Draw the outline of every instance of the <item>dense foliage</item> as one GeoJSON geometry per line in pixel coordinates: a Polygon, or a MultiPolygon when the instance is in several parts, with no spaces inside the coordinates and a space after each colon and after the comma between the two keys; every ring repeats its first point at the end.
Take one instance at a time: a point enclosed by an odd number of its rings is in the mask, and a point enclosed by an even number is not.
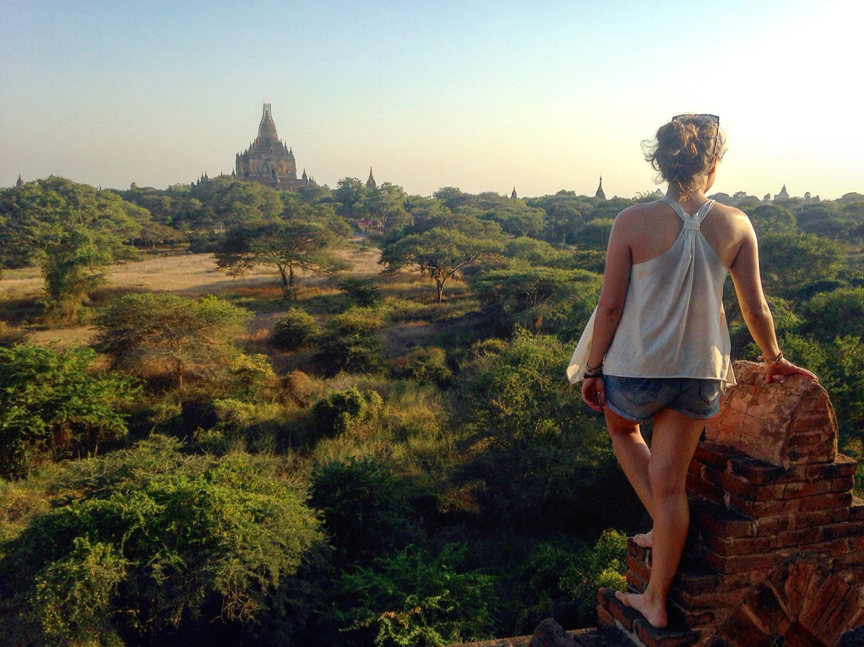
{"type": "Polygon", "coordinates": [[[100,371],[93,369],[95,354],[90,348],[73,347],[61,352],[49,347],[22,344],[0,349],[0,476],[5,477],[22,475],[42,461],[62,458],[74,453],[97,451],[100,443],[117,438],[127,433],[126,420],[117,407],[135,394],[136,388],[131,380],[119,374],[100,371]]]}
{"type": "MultiPolygon", "coordinates": [[[[222,176],[158,190],[102,191],[54,177],[0,192],[0,265],[14,275],[27,266],[40,266],[46,294],[11,296],[0,310],[0,470],[0,555],[0,635],[13,644],[116,646],[343,645],[350,647],[421,647],[529,633],[550,614],[569,629],[592,623],[597,586],[624,587],[626,535],[651,523],[616,462],[601,416],[587,408],[564,378],[565,365],[600,291],[611,224],[621,209],[655,195],[604,200],[564,191],[526,200],[444,186],[431,197],[411,196],[392,183],[370,188],[355,178],[341,179],[334,191],[311,183],[288,193],[222,176]],[[106,264],[129,258],[141,254],[208,253],[211,269],[237,276],[257,267],[262,275],[243,282],[220,279],[217,297],[103,288],[106,264]],[[94,349],[24,344],[54,333],[52,321],[95,323],[94,349]]],[[[761,271],[781,346],[788,358],[818,373],[837,413],[841,451],[864,461],[864,271],[864,195],[770,201],[741,193],[713,196],[748,213],[759,236],[761,271]]],[[[758,356],[728,280],[724,299],[735,360],[758,356]]]]}

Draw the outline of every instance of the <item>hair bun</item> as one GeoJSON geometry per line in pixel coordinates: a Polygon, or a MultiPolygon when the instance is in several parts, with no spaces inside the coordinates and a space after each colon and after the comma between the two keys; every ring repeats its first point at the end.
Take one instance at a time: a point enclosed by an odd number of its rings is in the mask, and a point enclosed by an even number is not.
{"type": "MultiPolygon", "coordinates": [[[[686,195],[693,191],[699,179],[709,168],[714,156],[713,146],[718,126],[713,122],[696,116],[669,121],[658,129],[654,142],[650,144],[646,153],[646,159],[665,181],[677,186],[682,195],[686,195]]],[[[720,134],[721,151],[726,139],[720,134]]]]}

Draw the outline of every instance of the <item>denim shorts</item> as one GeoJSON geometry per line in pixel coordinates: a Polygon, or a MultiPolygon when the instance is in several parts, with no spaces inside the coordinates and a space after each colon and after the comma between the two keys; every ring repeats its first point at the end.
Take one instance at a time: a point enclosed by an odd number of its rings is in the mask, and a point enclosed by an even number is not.
{"type": "Polygon", "coordinates": [[[635,422],[646,422],[662,409],[666,407],[695,419],[707,419],[719,414],[721,380],[714,379],[688,378],[657,378],[627,377],[604,375],[606,405],[617,414],[635,422]]]}

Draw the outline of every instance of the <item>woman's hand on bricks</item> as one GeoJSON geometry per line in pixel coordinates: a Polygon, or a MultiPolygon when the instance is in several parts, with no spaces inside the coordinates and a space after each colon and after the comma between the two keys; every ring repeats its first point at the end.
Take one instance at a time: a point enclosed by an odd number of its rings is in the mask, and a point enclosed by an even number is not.
{"type": "Polygon", "coordinates": [[[581,391],[583,399],[588,406],[597,411],[602,413],[606,405],[605,390],[605,383],[603,377],[586,377],[583,383],[581,391]]]}
{"type": "Polygon", "coordinates": [[[766,365],[766,371],[765,375],[767,383],[778,382],[783,382],[787,376],[799,374],[813,380],[820,379],[812,372],[795,365],[784,358],[779,363],[772,365],[770,364],[766,365]]]}

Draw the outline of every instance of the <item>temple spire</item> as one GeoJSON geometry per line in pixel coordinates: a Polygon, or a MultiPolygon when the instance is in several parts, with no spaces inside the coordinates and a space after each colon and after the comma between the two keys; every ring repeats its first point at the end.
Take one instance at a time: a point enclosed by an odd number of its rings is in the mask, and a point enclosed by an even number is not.
{"type": "Polygon", "coordinates": [[[370,170],[369,177],[366,183],[366,187],[370,189],[373,189],[377,187],[377,184],[374,178],[372,168],[370,165],[370,170]]]}
{"type": "Polygon", "coordinates": [[[515,187],[514,185],[514,187],[511,194],[511,199],[517,199],[518,197],[515,187]]]}
{"type": "Polygon", "coordinates": [[[265,102],[263,109],[262,119],[259,125],[259,134],[258,136],[260,141],[269,141],[276,142],[278,141],[278,137],[275,124],[272,117],[271,104],[265,102]]]}
{"type": "Polygon", "coordinates": [[[24,182],[20,174],[20,172],[17,181],[15,185],[15,188],[20,188],[24,186],[24,182]]]}
{"type": "Polygon", "coordinates": [[[602,186],[602,173],[600,176],[600,180],[598,188],[595,194],[595,197],[604,200],[606,200],[606,196],[602,186]]]}

